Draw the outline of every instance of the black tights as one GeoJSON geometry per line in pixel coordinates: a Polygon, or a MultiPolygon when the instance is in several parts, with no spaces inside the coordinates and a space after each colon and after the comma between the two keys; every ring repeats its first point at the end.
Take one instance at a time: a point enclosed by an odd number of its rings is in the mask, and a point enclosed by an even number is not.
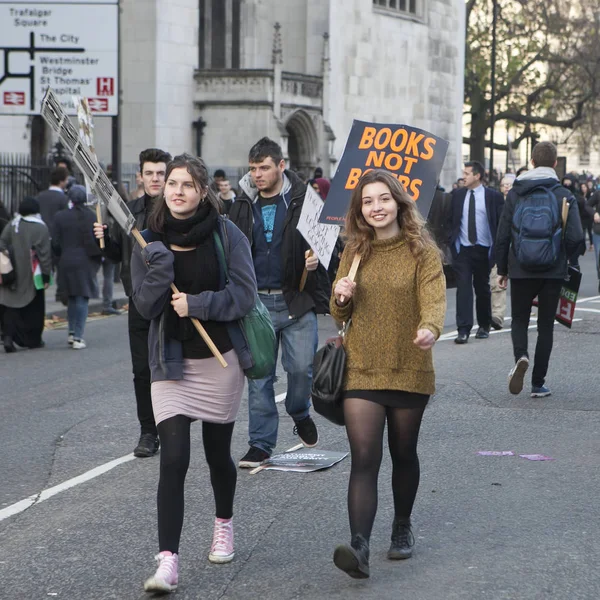
{"type": "MultiPolygon", "coordinates": [[[[179,415],[161,422],[157,427],[161,445],[160,460],[160,474],[157,498],[159,543],[160,551],[178,552],[184,513],[184,483],[190,460],[190,418],[179,415]]],[[[209,468],[216,508],[216,517],[224,519],[232,518],[233,506],[237,477],[237,471],[231,456],[230,449],[234,423],[220,424],[202,422],[202,435],[205,454],[209,468]]]]}
{"type": "Polygon", "coordinates": [[[386,419],[388,424],[388,443],[393,465],[392,484],[395,514],[396,518],[410,518],[419,483],[420,473],[417,445],[420,426],[425,407],[413,408],[389,408],[368,400],[356,398],[346,398],[344,402],[344,414],[351,451],[351,472],[348,493],[348,506],[351,535],[361,534],[369,541],[377,507],[377,481],[382,458],[383,435],[386,419]]]}

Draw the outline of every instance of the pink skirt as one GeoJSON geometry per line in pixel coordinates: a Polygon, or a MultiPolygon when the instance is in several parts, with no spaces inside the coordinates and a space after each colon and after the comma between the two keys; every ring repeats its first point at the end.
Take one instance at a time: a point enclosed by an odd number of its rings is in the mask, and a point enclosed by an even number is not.
{"type": "Polygon", "coordinates": [[[224,369],[214,357],[203,359],[183,359],[183,380],[174,380],[158,381],[151,384],[152,403],[155,420],[157,424],[173,416],[182,415],[193,419],[216,423],[229,423],[235,421],[240,406],[244,385],[245,374],[239,363],[235,350],[231,350],[223,355],[228,366],[224,369]]]}

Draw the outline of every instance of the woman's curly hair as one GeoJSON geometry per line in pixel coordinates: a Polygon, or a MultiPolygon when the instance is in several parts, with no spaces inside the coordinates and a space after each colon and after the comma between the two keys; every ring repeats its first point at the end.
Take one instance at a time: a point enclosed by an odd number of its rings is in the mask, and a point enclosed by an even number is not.
{"type": "Polygon", "coordinates": [[[438,248],[427,228],[426,223],[416,207],[415,203],[394,176],[386,170],[372,170],[365,173],[361,178],[352,193],[350,205],[345,218],[345,232],[346,250],[350,253],[354,254],[358,253],[362,259],[367,259],[371,251],[371,243],[375,238],[375,230],[366,222],[362,212],[362,197],[365,186],[377,182],[381,182],[387,186],[398,207],[398,213],[397,217],[401,232],[408,243],[412,255],[418,260],[424,251],[429,247],[435,248],[439,252],[438,248]]]}

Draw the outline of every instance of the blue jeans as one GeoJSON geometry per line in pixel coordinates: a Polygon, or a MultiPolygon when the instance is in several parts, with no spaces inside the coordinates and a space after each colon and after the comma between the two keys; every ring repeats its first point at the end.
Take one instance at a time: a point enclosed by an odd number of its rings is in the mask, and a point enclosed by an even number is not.
{"type": "Polygon", "coordinates": [[[73,334],[75,340],[81,340],[83,336],[86,321],[88,314],[88,298],[81,296],[69,296],[67,308],[69,332],[73,334]]]}
{"type": "MultiPolygon", "coordinates": [[[[310,311],[300,318],[291,319],[283,295],[267,295],[259,294],[261,300],[269,311],[276,333],[276,353],[281,345],[281,357],[282,365],[287,375],[287,391],[285,403],[286,411],[296,422],[306,418],[309,414],[312,379],[312,364],[318,341],[317,318],[314,312],[310,311]]],[[[270,453],[276,445],[279,419],[275,400],[274,385],[276,370],[276,366],[270,375],[260,380],[249,380],[249,444],[270,453]]]]}

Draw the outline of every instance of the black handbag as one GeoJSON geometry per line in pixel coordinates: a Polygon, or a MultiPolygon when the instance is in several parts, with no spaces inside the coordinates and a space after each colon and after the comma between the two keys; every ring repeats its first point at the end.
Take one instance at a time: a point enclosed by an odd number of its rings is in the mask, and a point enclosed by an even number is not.
{"type": "Polygon", "coordinates": [[[311,393],[314,410],[319,414],[335,424],[343,426],[345,423],[343,411],[343,384],[346,362],[346,354],[343,344],[344,338],[350,322],[349,320],[336,337],[328,339],[323,347],[318,350],[313,361],[313,376],[311,393]]]}

